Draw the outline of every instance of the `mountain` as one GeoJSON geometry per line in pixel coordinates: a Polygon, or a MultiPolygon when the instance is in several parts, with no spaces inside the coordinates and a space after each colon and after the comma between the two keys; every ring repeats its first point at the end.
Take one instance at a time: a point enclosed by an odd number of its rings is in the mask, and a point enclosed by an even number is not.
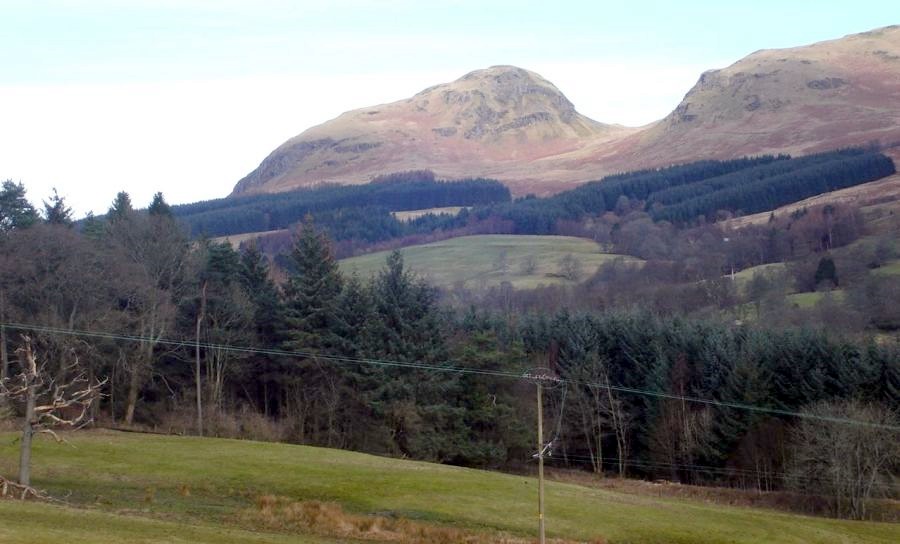
{"type": "Polygon", "coordinates": [[[893,26],[798,48],[757,51],[724,69],[705,72],[675,110],[657,124],[619,143],[632,151],[606,163],[656,165],[702,158],[725,158],[739,155],[776,152],[805,153],[877,141],[888,143],[900,141],[900,26],[893,26]]]}
{"type": "Polygon", "coordinates": [[[236,185],[233,194],[283,191],[325,182],[365,183],[378,175],[407,170],[431,169],[440,177],[487,176],[504,181],[515,194],[555,192],[610,173],[708,158],[726,158],[759,153],[804,153],[879,140],[883,143],[900,142],[900,26],[892,26],[803,47],[758,51],[724,69],[705,72],[672,113],[661,120],[638,129],[597,122],[578,113],[572,103],[551,83],[536,73],[508,65],[474,71],[455,81],[431,87],[406,100],[344,113],[285,142],[236,185]]]}
{"type": "Polygon", "coordinates": [[[480,175],[507,177],[506,173],[526,163],[578,150],[589,142],[609,140],[632,132],[623,127],[598,123],[578,113],[571,102],[552,84],[536,73],[510,66],[496,66],[472,72],[453,82],[429,88],[406,100],[348,112],[326,123],[309,129],[280,146],[235,187],[235,193],[281,191],[321,182],[364,183],[376,175],[406,170],[431,169],[442,177],[462,177],[480,175]]]}

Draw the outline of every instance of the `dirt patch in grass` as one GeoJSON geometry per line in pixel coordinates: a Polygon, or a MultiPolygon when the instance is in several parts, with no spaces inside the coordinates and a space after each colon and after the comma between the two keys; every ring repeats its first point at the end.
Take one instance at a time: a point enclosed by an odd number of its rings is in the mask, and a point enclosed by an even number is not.
{"type": "MultiPolygon", "coordinates": [[[[407,544],[531,544],[534,540],[497,532],[491,533],[469,531],[458,528],[433,525],[398,517],[381,515],[363,515],[347,513],[338,503],[314,501],[295,501],[288,498],[271,495],[264,495],[257,498],[255,507],[247,509],[240,514],[240,521],[270,530],[310,533],[322,536],[407,544]]],[[[577,541],[550,539],[553,544],[571,544],[577,541]]],[[[593,540],[590,544],[606,544],[606,540],[593,540]]]]}

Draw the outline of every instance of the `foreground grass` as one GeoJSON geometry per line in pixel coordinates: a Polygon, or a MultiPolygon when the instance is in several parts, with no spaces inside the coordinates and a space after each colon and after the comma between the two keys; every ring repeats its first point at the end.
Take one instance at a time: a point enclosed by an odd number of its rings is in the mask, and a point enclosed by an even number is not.
{"type": "MultiPolygon", "coordinates": [[[[515,288],[533,288],[539,285],[567,284],[572,282],[560,275],[559,260],[570,254],[580,262],[581,280],[592,275],[600,265],[616,258],[626,258],[634,262],[636,258],[606,253],[593,241],[581,238],[564,236],[508,235],[479,235],[455,238],[439,242],[408,247],[401,250],[408,267],[435,285],[449,288],[458,283],[469,288],[494,286],[508,280],[515,288]],[[534,270],[526,270],[525,264],[528,259],[534,259],[534,270]],[[499,266],[505,257],[506,270],[499,266]]],[[[346,273],[356,271],[363,277],[372,276],[384,267],[388,252],[377,252],[340,261],[341,269],[346,273]]]]}
{"type": "MultiPolygon", "coordinates": [[[[24,535],[38,535],[46,542],[77,542],[72,539],[56,540],[55,524],[102,534],[110,542],[176,542],[168,531],[189,525],[193,528],[178,533],[181,542],[237,542],[243,538],[234,516],[249,509],[258,495],[271,494],[297,500],[335,501],[353,513],[399,516],[428,523],[444,524],[476,531],[502,531],[517,535],[534,535],[536,486],[531,478],[319,448],[232,440],[143,435],[94,430],[70,437],[70,446],[40,440],[35,447],[35,484],[76,505],[90,506],[90,512],[0,502],[0,541],[16,541],[24,535]]],[[[611,543],[722,543],[805,542],[820,543],[897,542],[900,538],[900,525],[840,521],[799,516],[758,509],[716,506],[692,501],[651,497],[555,482],[547,485],[548,532],[551,536],[588,540],[602,537],[611,543]]],[[[16,453],[13,434],[0,434],[0,473],[14,473],[16,453]]],[[[277,535],[247,534],[246,542],[282,542],[277,535]]]]}
{"type": "Polygon", "coordinates": [[[265,544],[322,544],[336,541],[302,535],[262,534],[244,530],[194,522],[189,524],[158,520],[129,514],[80,509],[29,502],[9,501],[0,501],[0,542],[7,544],[82,544],[160,543],[236,544],[240,543],[265,544]]]}

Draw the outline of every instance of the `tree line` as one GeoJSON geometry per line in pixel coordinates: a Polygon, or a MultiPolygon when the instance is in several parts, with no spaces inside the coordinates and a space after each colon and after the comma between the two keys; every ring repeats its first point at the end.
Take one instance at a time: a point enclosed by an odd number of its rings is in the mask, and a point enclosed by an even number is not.
{"type": "Polygon", "coordinates": [[[325,185],[281,193],[248,195],[173,206],[173,214],[185,224],[193,236],[205,235],[211,237],[288,228],[308,214],[314,214],[320,227],[326,229],[333,239],[348,239],[358,236],[368,240],[379,240],[389,237],[395,237],[416,228],[392,218],[391,211],[427,209],[441,207],[483,205],[511,200],[509,190],[498,181],[481,178],[445,181],[437,180],[431,171],[414,171],[379,177],[365,185],[325,185]]]}
{"type": "Polygon", "coordinates": [[[511,232],[519,234],[557,234],[562,223],[581,221],[586,217],[631,210],[638,205],[656,221],[665,221],[679,224],[693,224],[717,219],[717,212],[726,211],[738,215],[773,209],[814,195],[879,179],[895,172],[893,161],[881,153],[854,148],[795,158],[786,155],[764,156],[723,161],[701,161],[664,168],[620,174],[586,183],[574,189],[546,198],[528,197],[511,202],[479,207],[471,214],[483,220],[493,216],[512,222],[511,232]]]}
{"type": "MultiPolygon", "coordinates": [[[[710,183],[709,191],[669,204],[653,213],[655,219],[681,223],[690,222],[699,217],[706,218],[723,209],[748,214],[775,209],[783,205],[799,201],[808,197],[873,181],[897,173],[892,159],[880,153],[865,153],[855,156],[841,156],[770,177],[726,180],[720,184],[710,183]]],[[[670,200],[675,196],[669,193],[670,200]]]]}
{"type": "MultiPolygon", "coordinates": [[[[379,177],[368,185],[351,186],[329,185],[276,194],[248,195],[175,206],[172,213],[186,224],[192,236],[215,236],[289,229],[308,213],[315,216],[318,227],[328,234],[340,257],[471,234],[573,234],[587,220],[613,212],[621,217],[640,209],[656,222],[681,228],[711,222],[726,216],[746,214],[774,208],[818,194],[878,179],[896,171],[891,159],[875,151],[858,147],[805,156],[769,155],[722,161],[704,161],[612,175],[547,198],[528,196],[512,201],[508,189],[494,180],[476,179],[438,181],[430,171],[405,172],[379,177]],[[410,221],[399,221],[390,212],[450,206],[466,206],[457,216],[428,214],[410,221]]],[[[290,244],[290,236],[281,231],[264,235],[261,245],[271,256],[285,252],[290,244]]]]}

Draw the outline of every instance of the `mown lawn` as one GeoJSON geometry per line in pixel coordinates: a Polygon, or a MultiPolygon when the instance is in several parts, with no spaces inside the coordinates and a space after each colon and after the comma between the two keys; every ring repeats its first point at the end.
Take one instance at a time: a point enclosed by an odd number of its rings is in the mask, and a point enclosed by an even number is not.
{"type": "MultiPolygon", "coordinates": [[[[574,283],[560,274],[560,260],[570,254],[579,261],[581,272],[580,279],[585,279],[594,273],[600,265],[617,258],[640,262],[635,257],[604,253],[599,245],[588,239],[563,236],[507,235],[480,235],[455,238],[439,242],[402,248],[406,266],[435,285],[447,288],[459,283],[468,288],[495,286],[507,280],[516,288],[532,288],[541,285],[569,284],[574,283]],[[534,270],[526,270],[525,262],[533,258],[534,270]],[[505,268],[499,265],[505,262],[505,268]]],[[[384,267],[388,252],[378,252],[342,260],[340,264],[344,273],[358,272],[362,277],[372,276],[384,267]]]]}
{"type": "MultiPolygon", "coordinates": [[[[536,522],[536,484],[532,478],[310,447],[242,441],[92,431],[70,436],[70,446],[42,440],[36,444],[34,461],[35,485],[90,511],[0,501],[0,542],[285,542],[282,536],[244,532],[234,515],[251,507],[257,495],[272,494],[298,500],[336,501],[351,512],[404,517],[430,523],[445,524],[481,532],[501,531],[524,536],[534,535],[536,522]],[[58,539],[57,525],[82,537],[58,539]]],[[[717,506],[689,500],[658,498],[555,482],[547,484],[548,531],[551,536],[588,540],[601,537],[612,543],[848,543],[900,541],[900,525],[829,520],[756,509],[717,506]]],[[[16,454],[15,435],[0,434],[0,473],[14,474],[16,454]]]]}

